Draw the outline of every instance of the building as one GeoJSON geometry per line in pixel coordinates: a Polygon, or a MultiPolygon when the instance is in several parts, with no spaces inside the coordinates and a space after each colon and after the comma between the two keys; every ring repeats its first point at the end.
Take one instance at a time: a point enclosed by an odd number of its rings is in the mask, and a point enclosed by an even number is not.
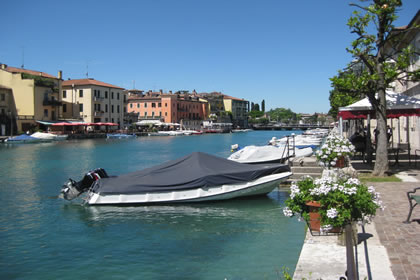
{"type": "Polygon", "coordinates": [[[184,127],[197,129],[201,127],[201,122],[208,116],[207,107],[207,102],[200,100],[198,96],[183,92],[172,93],[172,91],[165,93],[161,90],[158,92],[149,91],[145,92],[137,90],[130,90],[128,93],[128,97],[127,112],[130,114],[138,114],[138,120],[159,120],[166,123],[182,123],[184,127]]]}
{"type": "Polygon", "coordinates": [[[117,123],[121,129],[124,124],[124,114],[126,111],[126,105],[127,97],[123,88],[110,84],[90,78],[85,79],[75,79],[63,81],[61,94],[62,98],[62,112],[64,118],[69,119],[79,119],[88,122],[96,123],[101,122],[108,122],[117,123]]]}
{"type": "Polygon", "coordinates": [[[16,123],[14,116],[16,116],[16,106],[14,105],[13,98],[12,89],[4,86],[0,86],[0,136],[12,135],[14,130],[16,132],[15,122],[16,123]]]}
{"type": "Polygon", "coordinates": [[[226,95],[223,95],[224,110],[231,113],[233,127],[240,127],[244,128],[248,127],[248,115],[249,101],[226,95]]]}
{"type": "Polygon", "coordinates": [[[8,108],[2,107],[12,120],[16,122],[17,132],[21,132],[31,130],[37,125],[37,121],[53,121],[58,120],[61,116],[61,105],[60,94],[62,83],[62,72],[58,71],[58,77],[43,72],[13,67],[1,64],[0,71],[0,84],[3,93],[0,97],[0,101],[3,95],[7,99],[8,108]]]}

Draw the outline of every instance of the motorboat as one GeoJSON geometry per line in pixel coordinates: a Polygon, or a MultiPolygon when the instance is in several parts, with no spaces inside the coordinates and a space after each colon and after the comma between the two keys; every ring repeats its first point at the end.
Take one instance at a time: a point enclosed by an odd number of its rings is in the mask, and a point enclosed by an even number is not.
{"type": "Polygon", "coordinates": [[[110,139],[122,139],[131,138],[135,138],[137,137],[136,134],[132,134],[118,133],[109,133],[108,135],[107,133],[107,138],[110,139]]]}
{"type": "MultiPolygon", "coordinates": [[[[257,146],[251,145],[239,149],[228,157],[228,159],[234,161],[242,163],[247,163],[252,164],[261,163],[282,162],[291,157],[305,157],[313,155],[313,149],[309,147],[301,149],[295,147],[294,149],[290,146],[288,147],[284,145],[282,146],[274,146],[270,145],[262,146],[257,146]]],[[[232,152],[236,147],[232,144],[231,148],[232,152]]]]}
{"type": "Polygon", "coordinates": [[[44,139],[36,138],[26,134],[16,136],[7,138],[5,141],[7,143],[30,143],[45,142],[49,142],[53,140],[48,139],[44,139]]]}
{"type": "Polygon", "coordinates": [[[99,169],[86,173],[82,180],[77,182],[71,179],[62,187],[60,197],[71,200],[85,193],[84,201],[89,205],[101,205],[114,204],[118,205],[141,204],[166,204],[223,200],[246,196],[260,195],[267,194],[292,175],[289,166],[281,164],[263,164],[257,165],[243,164],[201,152],[195,152],[184,157],[142,170],[110,178],[104,169],[99,169]]]}
{"type": "Polygon", "coordinates": [[[29,136],[36,138],[44,140],[59,141],[66,140],[68,137],[69,136],[65,134],[61,135],[51,133],[41,132],[36,132],[32,134],[29,136]]]}
{"type": "Polygon", "coordinates": [[[278,139],[274,137],[269,141],[269,145],[279,146],[290,145],[291,145],[297,148],[305,148],[310,147],[314,149],[321,145],[323,138],[319,137],[315,137],[310,135],[291,135],[293,136],[288,136],[278,139]]]}

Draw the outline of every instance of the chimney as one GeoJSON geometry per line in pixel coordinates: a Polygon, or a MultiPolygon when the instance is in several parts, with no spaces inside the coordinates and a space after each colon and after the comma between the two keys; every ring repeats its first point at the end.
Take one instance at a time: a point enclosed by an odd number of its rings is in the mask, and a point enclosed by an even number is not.
{"type": "Polygon", "coordinates": [[[5,64],[1,64],[1,69],[5,70],[7,67],[7,65],[5,64]]]}
{"type": "Polygon", "coordinates": [[[161,89],[159,90],[160,94],[163,94],[163,90],[161,89]]]}
{"type": "Polygon", "coordinates": [[[59,70],[58,73],[58,77],[57,75],[58,79],[62,80],[62,70],[59,70]]]}
{"type": "Polygon", "coordinates": [[[172,91],[170,89],[169,94],[172,94],[172,91]]]}

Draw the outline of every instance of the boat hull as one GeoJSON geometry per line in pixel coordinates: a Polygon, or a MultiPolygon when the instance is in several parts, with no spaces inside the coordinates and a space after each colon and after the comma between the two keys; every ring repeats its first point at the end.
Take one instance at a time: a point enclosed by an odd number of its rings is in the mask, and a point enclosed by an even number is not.
{"type": "Polygon", "coordinates": [[[172,191],[166,191],[149,193],[131,194],[119,194],[103,195],[99,193],[89,192],[86,199],[87,204],[92,205],[98,205],[151,204],[168,204],[175,203],[198,202],[233,199],[239,197],[261,195],[267,194],[277,187],[280,182],[284,181],[293,174],[290,172],[283,172],[262,177],[250,182],[217,186],[197,188],[193,189],[172,191]]]}

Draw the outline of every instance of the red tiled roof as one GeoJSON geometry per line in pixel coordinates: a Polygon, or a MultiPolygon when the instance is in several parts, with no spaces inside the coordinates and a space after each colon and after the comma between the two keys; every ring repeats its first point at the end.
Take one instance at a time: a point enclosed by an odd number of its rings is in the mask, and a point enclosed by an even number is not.
{"type": "Polygon", "coordinates": [[[78,85],[93,85],[106,87],[120,89],[125,89],[114,85],[99,81],[89,78],[91,79],[76,79],[63,81],[62,84],[63,87],[67,86],[78,85]]]}
{"type": "Polygon", "coordinates": [[[246,100],[230,96],[226,95],[224,95],[224,99],[230,99],[240,101],[246,101],[246,100]]]}
{"type": "Polygon", "coordinates": [[[44,72],[37,71],[25,69],[13,67],[7,66],[5,70],[11,73],[25,73],[37,76],[39,76],[56,79],[58,78],[54,76],[44,72]]]}

